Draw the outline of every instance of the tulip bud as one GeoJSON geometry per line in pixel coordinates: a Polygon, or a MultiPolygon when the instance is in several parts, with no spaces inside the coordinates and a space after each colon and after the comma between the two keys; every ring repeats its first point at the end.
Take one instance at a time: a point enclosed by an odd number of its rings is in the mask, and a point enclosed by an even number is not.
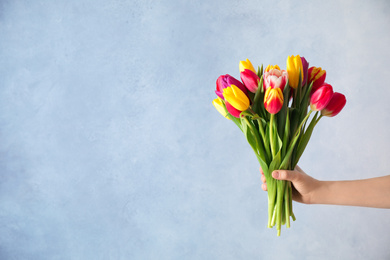
{"type": "Polygon", "coordinates": [[[286,70],[283,70],[273,69],[269,71],[264,73],[263,78],[264,79],[263,84],[265,90],[266,90],[271,87],[272,88],[279,88],[283,91],[288,79],[288,74],[286,70]]]}
{"type": "Polygon", "coordinates": [[[265,93],[264,100],[264,106],[267,111],[272,114],[274,114],[278,113],[281,109],[283,105],[284,99],[282,90],[279,88],[273,88],[269,87],[266,91],[265,93]]]}
{"type": "Polygon", "coordinates": [[[310,99],[310,104],[311,110],[315,111],[319,111],[325,108],[329,102],[333,95],[333,89],[331,85],[326,83],[325,83],[315,91],[312,95],[310,99]]]}
{"type": "Polygon", "coordinates": [[[346,103],[346,98],[343,94],[336,92],[335,92],[326,107],[321,111],[321,115],[329,117],[331,117],[335,116],[342,110],[346,103]]]}
{"type": "Polygon", "coordinates": [[[250,70],[255,73],[256,73],[256,72],[252,64],[249,60],[250,59],[246,59],[246,61],[240,61],[239,65],[239,69],[241,73],[242,72],[246,69],[250,70]]]}
{"type": "Polygon", "coordinates": [[[255,93],[257,90],[260,79],[257,75],[257,74],[252,71],[248,69],[246,69],[240,73],[241,79],[245,86],[250,92],[255,93]]]}
{"type": "Polygon", "coordinates": [[[308,68],[309,64],[304,57],[301,57],[302,64],[303,70],[302,86],[303,85],[305,85],[308,77],[308,68]]]}
{"type": "Polygon", "coordinates": [[[311,93],[314,93],[325,81],[326,76],[326,72],[324,69],[323,71],[321,67],[311,67],[310,69],[309,67],[308,73],[309,83],[313,82],[313,87],[312,85],[311,93]]]}
{"type": "Polygon", "coordinates": [[[234,85],[241,89],[245,94],[247,94],[247,90],[245,86],[238,80],[228,74],[224,75],[222,75],[217,79],[216,84],[216,90],[215,92],[219,98],[220,97],[222,100],[226,100],[225,99],[223,96],[223,90],[231,85],[234,85]]]}
{"type": "Polygon", "coordinates": [[[287,58],[287,69],[289,80],[289,85],[294,89],[296,89],[298,87],[299,83],[299,71],[301,75],[301,80],[302,80],[304,76],[303,73],[303,68],[302,61],[299,55],[296,55],[295,57],[292,55],[287,58]]]}
{"type": "Polygon", "coordinates": [[[247,96],[241,89],[234,85],[230,85],[232,86],[223,89],[223,95],[226,101],[231,104],[234,108],[238,110],[243,111],[247,110],[249,108],[250,104],[249,98],[247,96]]]}
{"type": "Polygon", "coordinates": [[[264,72],[266,72],[270,71],[274,69],[280,70],[280,67],[277,65],[268,65],[265,70],[264,72]]]}
{"type": "Polygon", "coordinates": [[[225,117],[225,118],[229,119],[226,108],[225,107],[221,98],[217,98],[213,100],[212,103],[219,113],[225,117]]]}

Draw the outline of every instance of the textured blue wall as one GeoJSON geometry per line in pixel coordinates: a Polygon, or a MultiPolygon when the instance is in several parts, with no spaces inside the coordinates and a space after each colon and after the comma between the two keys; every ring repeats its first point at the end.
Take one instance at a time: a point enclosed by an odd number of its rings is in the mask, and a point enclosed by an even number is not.
{"type": "Polygon", "coordinates": [[[300,164],[306,172],[319,179],[334,180],[366,178],[388,174],[390,149],[389,128],[389,50],[390,5],[388,1],[275,1],[271,3],[264,1],[93,1],[60,0],[54,1],[4,1],[0,1],[0,259],[318,259],[385,259],[390,257],[389,242],[390,211],[366,208],[294,204],[297,221],[278,238],[274,229],[267,229],[267,197],[262,190],[258,163],[244,137],[234,124],[220,116],[211,104],[217,76],[228,73],[238,78],[238,61],[248,58],[256,65],[278,64],[284,68],[287,55],[301,54],[312,64],[327,69],[327,81],[348,97],[347,106],[337,117],[320,121],[300,164]]]}

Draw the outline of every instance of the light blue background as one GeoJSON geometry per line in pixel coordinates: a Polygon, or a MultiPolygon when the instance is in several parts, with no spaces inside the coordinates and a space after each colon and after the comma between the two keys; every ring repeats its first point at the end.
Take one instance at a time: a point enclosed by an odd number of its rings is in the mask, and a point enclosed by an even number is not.
{"type": "Polygon", "coordinates": [[[223,118],[211,105],[217,76],[228,73],[239,78],[238,61],[248,58],[256,65],[278,64],[284,69],[287,56],[301,54],[313,65],[327,69],[327,82],[347,96],[347,106],[337,117],[324,119],[319,123],[299,164],[308,173],[318,179],[329,180],[359,179],[387,175],[389,170],[389,115],[390,5],[388,1],[168,1],[89,1],[65,0],[47,1],[2,0],[0,7],[0,259],[390,259],[390,210],[352,207],[293,204],[297,219],[288,230],[283,228],[281,237],[276,237],[276,229],[267,229],[267,195],[262,190],[258,163],[244,137],[234,124],[223,118]]]}

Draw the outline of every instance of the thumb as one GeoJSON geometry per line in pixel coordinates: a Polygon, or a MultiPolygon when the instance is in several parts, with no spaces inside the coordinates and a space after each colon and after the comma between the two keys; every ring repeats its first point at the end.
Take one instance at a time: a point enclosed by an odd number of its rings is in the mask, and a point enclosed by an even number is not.
{"type": "Polygon", "coordinates": [[[297,177],[296,172],[292,171],[284,170],[277,170],[272,172],[272,177],[279,180],[284,180],[293,181],[297,179],[297,177]]]}

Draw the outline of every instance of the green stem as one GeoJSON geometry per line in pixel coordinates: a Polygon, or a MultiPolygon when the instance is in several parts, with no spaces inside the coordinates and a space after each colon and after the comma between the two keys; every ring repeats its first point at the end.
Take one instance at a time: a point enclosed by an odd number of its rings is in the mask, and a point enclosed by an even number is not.
{"type": "MultiPolygon", "coordinates": [[[[257,119],[259,126],[260,133],[262,138],[262,140],[266,140],[266,136],[263,128],[262,123],[260,119],[257,119]]],[[[267,158],[271,158],[271,154],[269,146],[264,144],[265,150],[267,157],[267,158]]]]}
{"type": "Polygon", "coordinates": [[[270,143],[272,155],[272,159],[275,158],[276,154],[276,149],[274,141],[274,135],[273,131],[274,119],[275,115],[273,114],[271,114],[270,121],[270,143]]]}
{"type": "Polygon", "coordinates": [[[290,215],[292,218],[294,222],[296,220],[295,216],[293,212],[292,197],[292,189],[291,182],[288,182],[289,195],[291,199],[289,201],[290,215]]]}
{"type": "Polygon", "coordinates": [[[321,114],[316,121],[315,125],[316,124],[317,124],[323,116],[322,114],[321,114]]]}
{"type": "Polygon", "coordinates": [[[276,193],[270,194],[270,190],[268,190],[268,228],[271,228],[275,225],[274,224],[275,218],[274,220],[275,214],[275,194],[276,193]]]}
{"type": "Polygon", "coordinates": [[[282,215],[282,210],[284,194],[284,190],[286,181],[279,181],[278,179],[277,184],[277,198],[276,207],[277,205],[276,212],[276,223],[278,236],[280,236],[281,226],[282,218],[281,213],[282,215]]]}
{"type": "Polygon", "coordinates": [[[285,188],[284,195],[285,214],[286,218],[286,227],[289,228],[290,228],[290,201],[291,199],[289,189],[289,185],[287,184],[285,188]]]}

